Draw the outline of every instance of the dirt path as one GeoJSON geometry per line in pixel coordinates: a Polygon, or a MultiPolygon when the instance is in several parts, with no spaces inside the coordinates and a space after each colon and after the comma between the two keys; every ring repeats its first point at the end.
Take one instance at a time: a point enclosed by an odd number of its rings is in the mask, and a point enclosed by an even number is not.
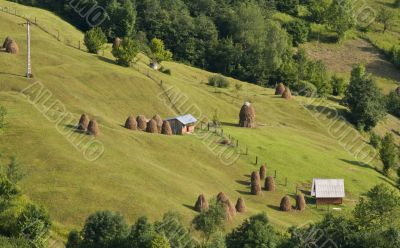
{"type": "Polygon", "coordinates": [[[369,72],[377,76],[394,80],[400,83],[400,70],[396,68],[393,64],[386,60],[384,56],[374,47],[368,42],[361,39],[350,40],[341,45],[333,44],[314,43],[305,45],[307,53],[311,58],[322,60],[327,66],[330,71],[340,73],[349,73],[351,70],[353,65],[359,63],[363,63],[369,72]]]}

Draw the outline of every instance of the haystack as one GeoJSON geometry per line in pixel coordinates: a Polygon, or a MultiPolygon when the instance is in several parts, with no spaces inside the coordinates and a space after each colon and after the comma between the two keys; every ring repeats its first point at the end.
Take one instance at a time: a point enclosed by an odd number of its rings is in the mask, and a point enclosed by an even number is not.
{"type": "Polygon", "coordinates": [[[5,48],[7,47],[8,43],[12,41],[12,38],[8,36],[9,37],[6,37],[5,41],[3,43],[2,47],[5,48]]]}
{"type": "Polygon", "coordinates": [[[291,204],[290,200],[288,196],[284,196],[281,201],[280,206],[280,210],[282,211],[286,211],[284,212],[290,211],[292,207],[291,204]]]}
{"type": "Polygon", "coordinates": [[[94,119],[90,120],[90,121],[88,125],[88,128],[87,129],[88,133],[96,136],[100,133],[98,124],[96,120],[94,119]]]}
{"type": "Polygon", "coordinates": [[[255,171],[253,171],[251,177],[251,194],[256,195],[261,195],[262,193],[260,181],[260,177],[259,172],[255,171]]]}
{"type": "Polygon", "coordinates": [[[209,206],[209,205],[204,195],[205,194],[200,194],[198,197],[198,198],[195,204],[195,210],[199,212],[203,211],[204,210],[208,210],[209,206]]]}
{"type": "Polygon", "coordinates": [[[231,144],[231,140],[226,138],[222,139],[220,142],[220,144],[225,145],[230,145],[231,144]]]}
{"type": "Polygon", "coordinates": [[[276,88],[275,95],[282,95],[284,93],[285,89],[285,87],[283,83],[279,83],[276,88]]]}
{"type": "Polygon", "coordinates": [[[223,192],[220,192],[217,196],[217,202],[219,202],[223,204],[225,209],[225,218],[228,220],[232,220],[236,213],[236,210],[231,201],[223,192]]]}
{"type": "Polygon", "coordinates": [[[119,37],[115,37],[115,39],[114,39],[112,48],[114,49],[119,48],[122,42],[122,41],[119,37]]]}
{"type": "Polygon", "coordinates": [[[161,129],[161,133],[165,135],[171,135],[173,134],[172,131],[170,124],[168,121],[163,121],[163,123],[161,129]]]}
{"type": "Polygon", "coordinates": [[[268,191],[275,191],[275,182],[274,177],[270,176],[268,176],[265,181],[265,190],[268,191]]]}
{"type": "Polygon", "coordinates": [[[301,211],[305,209],[306,205],[305,198],[303,194],[301,193],[297,195],[296,198],[296,209],[301,211]]]}
{"type": "Polygon", "coordinates": [[[161,117],[157,114],[155,115],[154,115],[152,119],[156,121],[157,126],[159,134],[160,132],[161,134],[161,130],[163,123],[163,121],[161,117]]]}
{"type": "Polygon", "coordinates": [[[138,116],[137,116],[136,120],[137,124],[137,128],[138,130],[142,130],[142,131],[146,130],[147,126],[147,120],[145,116],[144,115],[140,115],[138,116]]]}
{"type": "Polygon", "coordinates": [[[286,87],[286,88],[282,95],[282,98],[289,99],[293,98],[292,97],[291,91],[290,91],[289,87],[286,87]]]}
{"type": "Polygon", "coordinates": [[[124,127],[131,130],[137,130],[137,122],[134,116],[132,115],[130,115],[127,119],[125,123],[124,127]]]}
{"type": "Polygon", "coordinates": [[[14,40],[11,40],[11,41],[7,43],[5,49],[6,47],[6,52],[13,54],[18,54],[19,50],[19,48],[17,44],[14,40]]]}
{"type": "Polygon", "coordinates": [[[77,129],[79,130],[86,131],[88,128],[89,121],[89,117],[85,114],[82,114],[79,121],[77,129]]]}
{"type": "Polygon", "coordinates": [[[238,213],[242,213],[246,212],[246,208],[245,203],[243,199],[244,198],[239,197],[236,204],[235,208],[238,213]]]}
{"type": "Polygon", "coordinates": [[[259,171],[260,177],[260,179],[263,180],[266,178],[266,166],[264,165],[263,164],[260,168],[260,173],[259,171]]]}
{"type": "Polygon", "coordinates": [[[152,119],[147,123],[146,132],[153,133],[158,133],[158,131],[157,122],[153,119],[152,119]]]}
{"type": "Polygon", "coordinates": [[[255,126],[255,110],[252,105],[248,102],[245,102],[240,111],[239,116],[239,126],[241,127],[250,128],[254,128],[255,126]]]}

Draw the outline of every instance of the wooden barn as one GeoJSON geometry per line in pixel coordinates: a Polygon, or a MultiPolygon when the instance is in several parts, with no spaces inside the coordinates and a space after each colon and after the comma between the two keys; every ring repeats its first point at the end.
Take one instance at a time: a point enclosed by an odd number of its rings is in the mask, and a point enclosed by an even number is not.
{"type": "Polygon", "coordinates": [[[317,206],[318,205],[326,205],[328,204],[339,205],[343,203],[343,199],[345,196],[344,179],[313,179],[312,187],[311,192],[311,196],[315,197],[317,206]]]}
{"type": "Polygon", "coordinates": [[[170,124],[172,131],[173,135],[180,135],[188,133],[193,133],[195,129],[195,126],[197,122],[196,118],[189,114],[187,115],[179,116],[166,119],[170,124]]]}

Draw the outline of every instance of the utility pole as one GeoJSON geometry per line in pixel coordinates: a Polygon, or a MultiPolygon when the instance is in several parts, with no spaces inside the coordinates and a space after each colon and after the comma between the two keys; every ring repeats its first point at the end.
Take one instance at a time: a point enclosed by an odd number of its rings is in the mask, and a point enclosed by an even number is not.
{"type": "Polygon", "coordinates": [[[28,18],[26,23],[27,29],[27,61],[26,76],[27,78],[31,78],[32,77],[31,62],[31,52],[30,47],[31,49],[30,40],[30,22],[28,18]]]}

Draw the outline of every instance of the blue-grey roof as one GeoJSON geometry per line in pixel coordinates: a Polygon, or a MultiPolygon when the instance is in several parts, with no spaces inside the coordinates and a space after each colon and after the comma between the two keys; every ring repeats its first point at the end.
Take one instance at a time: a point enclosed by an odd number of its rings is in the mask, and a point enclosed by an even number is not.
{"type": "Polygon", "coordinates": [[[183,124],[185,125],[188,124],[197,122],[197,119],[191,115],[189,114],[181,116],[180,116],[168,118],[165,120],[168,120],[166,121],[175,119],[177,120],[183,124]]]}

